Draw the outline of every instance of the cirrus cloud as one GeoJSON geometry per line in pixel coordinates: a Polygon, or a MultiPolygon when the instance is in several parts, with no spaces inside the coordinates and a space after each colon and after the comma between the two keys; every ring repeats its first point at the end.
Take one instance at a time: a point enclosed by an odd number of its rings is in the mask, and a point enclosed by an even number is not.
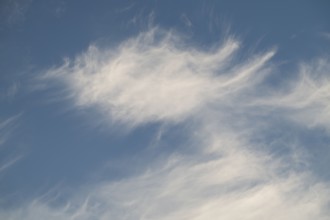
{"type": "MultiPolygon", "coordinates": [[[[153,122],[181,125],[183,129],[187,129],[188,139],[184,147],[197,149],[189,155],[177,152],[164,159],[152,163],[142,172],[120,180],[97,183],[77,189],[63,206],[52,206],[48,200],[37,198],[24,206],[0,212],[0,217],[6,219],[101,219],[191,219],[195,220],[224,219],[228,220],[241,219],[255,220],[260,219],[306,220],[311,219],[327,220],[329,213],[329,185],[316,177],[305,167],[299,165],[304,149],[299,147],[287,155],[275,155],[259,149],[271,146],[274,140],[270,137],[273,130],[282,130],[281,122],[300,125],[300,129],[306,129],[310,123],[326,128],[330,119],[329,111],[329,82],[327,75],[329,68],[328,62],[324,60],[317,64],[304,64],[297,75],[301,75],[285,89],[280,87],[275,90],[266,87],[265,78],[274,72],[274,67],[270,62],[275,50],[254,55],[244,59],[239,59],[239,41],[229,37],[218,47],[208,50],[184,43],[182,36],[174,32],[165,32],[156,28],[121,43],[117,48],[103,49],[93,46],[73,60],[67,60],[64,65],[50,69],[42,78],[48,82],[54,80],[63,84],[68,97],[77,109],[93,108],[103,113],[102,119],[120,123],[133,128],[153,122]]],[[[283,144],[290,146],[290,142],[283,144]]]]}

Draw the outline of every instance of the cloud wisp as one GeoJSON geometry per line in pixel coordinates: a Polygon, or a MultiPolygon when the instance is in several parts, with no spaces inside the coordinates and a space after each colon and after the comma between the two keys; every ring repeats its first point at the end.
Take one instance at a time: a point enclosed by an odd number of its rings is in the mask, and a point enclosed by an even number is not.
{"type": "Polygon", "coordinates": [[[269,146],[273,140],[259,137],[266,137],[275,129],[281,129],[281,122],[296,124],[302,129],[310,128],[310,124],[327,129],[329,125],[329,96],[328,61],[322,60],[315,64],[304,64],[299,71],[297,81],[286,84],[286,89],[280,88],[276,91],[267,87],[265,83],[267,76],[274,73],[274,65],[270,63],[274,50],[239,59],[240,42],[230,37],[225,40],[221,46],[206,50],[185,43],[182,36],[174,32],[165,32],[156,28],[143,33],[120,44],[117,48],[103,49],[93,46],[74,60],[67,60],[63,66],[50,69],[41,79],[48,81],[57,81],[65,85],[68,99],[72,100],[77,108],[93,108],[102,113],[103,119],[133,128],[150,123],[167,123],[171,125],[187,125],[189,139],[185,147],[197,149],[189,155],[177,152],[167,158],[153,163],[143,172],[121,180],[98,183],[81,188],[62,206],[54,206],[37,198],[27,205],[0,212],[0,217],[7,219],[62,219],[160,219],[168,220],[185,219],[199,220],[222,219],[230,220],[239,219],[255,220],[260,219],[306,220],[311,219],[326,220],[329,215],[329,185],[319,180],[305,167],[299,167],[297,156],[302,149],[296,149],[294,155],[274,155],[262,150],[260,146],[269,146]]]}
{"type": "Polygon", "coordinates": [[[0,146],[5,143],[8,139],[11,133],[11,132],[15,126],[15,121],[19,118],[21,114],[19,114],[14,116],[13,116],[1,121],[0,124],[0,146]]]}
{"type": "Polygon", "coordinates": [[[303,123],[311,127],[319,126],[325,128],[329,133],[330,129],[330,68],[329,59],[318,59],[308,64],[302,64],[300,65],[298,78],[296,82],[292,83],[287,92],[283,94],[274,95],[267,100],[262,101],[265,105],[272,106],[279,109],[287,110],[290,118],[294,119],[297,123],[303,123]]]}
{"type": "MultiPolygon", "coordinates": [[[[0,122],[0,153],[4,150],[5,144],[8,140],[12,134],[13,129],[15,128],[17,119],[22,115],[20,114],[16,114],[18,115],[12,116],[0,122]]],[[[7,156],[1,156],[0,163],[0,174],[7,170],[8,169],[20,160],[23,156],[21,155],[14,155],[10,156],[6,155],[7,156]]]]}
{"type": "Polygon", "coordinates": [[[114,121],[118,121],[133,127],[144,123],[168,121],[179,122],[200,111],[210,103],[216,102],[226,96],[235,93],[239,90],[244,89],[241,85],[249,86],[261,78],[257,74],[262,68],[264,63],[272,57],[274,51],[258,56],[233,68],[232,62],[239,47],[239,42],[229,38],[218,48],[208,51],[199,50],[188,46],[182,46],[182,40],[174,33],[161,33],[157,28],[142,34],[121,44],[117,49],[102,50],[94,46],[90,47],[87,52],[79,56],[73,61],[66,62],[63,66],[48,71],[45,77],[62,80],[67,84],[70,91],[69,95],[74,98],[76,106],[84,108],[96,107],[106,114],[108,118],[114,121]]]}

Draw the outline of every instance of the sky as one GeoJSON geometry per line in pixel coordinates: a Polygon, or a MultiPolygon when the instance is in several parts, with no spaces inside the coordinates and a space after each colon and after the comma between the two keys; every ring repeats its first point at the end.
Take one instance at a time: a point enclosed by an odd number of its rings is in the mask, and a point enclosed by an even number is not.
{"type": "Polygon", "coordinates": [[[261,219],[278,220],[328,220],[330,215],[330,58],[330,2],[326,0],[246,1],[240,0],[94,0],[1,0],[0,5],[0,219],[16,220],[21,219],[92,220],[97,219],[140,220],[176,220],[180,219],[203,220],[257,220],[261,219]]]}

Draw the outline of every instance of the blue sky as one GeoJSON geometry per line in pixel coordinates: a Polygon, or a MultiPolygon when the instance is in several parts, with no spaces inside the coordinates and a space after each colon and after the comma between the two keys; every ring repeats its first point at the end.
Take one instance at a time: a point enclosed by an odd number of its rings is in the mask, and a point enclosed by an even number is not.
{"type": "Polygon", "coordinates": [[[223,219],[291,219],[327,219],[329,215],[330,175],[328,171],[330,155],[330,15],[330,4],[327,0],[251,1],[187,1],[165,1],[157,0],[125,1],[5,0],[0,3],[0,213],[0,219],[190,219],[196,220],[223,219]]]}

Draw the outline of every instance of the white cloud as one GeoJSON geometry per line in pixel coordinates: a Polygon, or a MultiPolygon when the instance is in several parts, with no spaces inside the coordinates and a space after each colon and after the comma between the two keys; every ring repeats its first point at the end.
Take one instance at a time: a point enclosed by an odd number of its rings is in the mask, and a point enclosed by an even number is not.
{"type": "Polygon", "coordinates": [[[251,85],[260,77],[258,73],[266,62],[273,56],[273,51],[253,58],[233,68],[232,60],[239,46],[238,42],[230,38],[219,48],[209,51],[204,51],[189,47],[189,45],[183,46],[180,38],[175,33],[161,33],[157,28],[125,42],[115,49],[103,51],[92,45],[87,52],[77,57],[74,62],[68,61],[62,66],[51,70],[47,73],[46,77],[57,77],[66,82],[70,90],[70,96],[74,98],[76,105],[80,107],[97,107],[114,121],[119,121],[134,126],[145,123],[163,121],[179,122],[201,110],[210,103],[217,101],[251,85]]]}
{"type": "Polygon", "coordinates": [[[219,137],[209,142],[217,148],[232,149],[225,153],[217,154],[203,154],[190,157],[183,155],[172,156],[166,163],[161,163],[149,169],[143,174],[115,182],[106,182],[82,189],[63,207],[54,208],[42,200],[36,200],[20,210],[1,212],[0,217],[7,219],[35,219],[41,218],[54,219],[150,219],[191,219],[195,220],[222,219],[247,219],[254,220],[267,218],[271,220],[276,219],[290,220],[294,219],[305,220],[313,219],[326,220],[329,214],[325,206],[328,199],[329,188],[324,184],[316,182],[309,173],[287,171],[279,175],[281,169],[280,164],[273,161],[266,155],[245,151],[244,144],[237,140],[217,135],[219,137]]]}
{"type": "Polygon", "coordinates": [[[28,205],[0,212],[0,218],[9,219],[108,219],[162,219],[166,220],[183,219],[201,220],[218,219],[232,220],[237,219],[255,220],[260,219],[306,220],[313,219],[326,220],[330,214],[328,210],[329,198],[329,187],[327,183],[317,179],[312,173],[305,168],[296,169],[295,163],[299,162],[300,149],[296,149],[292,155],[284,157],[271,155],[260,150],[259,146],[269,145],[271,141],[266,138],[255,141],[258,137],[267,135],[275,127],[274,114],[289,124],[298,120],[303,127],[311,121],[320,126],[327,127],[330,118],[329,111],[329,81],[326,77],[329,69],[327,62],[323,60],[316,64],[304,64],[300,71],[302,76],[296,82],[288,83],[289,87],[276,93],[266,87],[263,81],[265,76],[272,73],[273,68],[269,62],[275,51],[256,55],[242,61],[238,59],[239,42],[229,37],[219,48],[203,50],[184,43],[182,38],[176,32],[165,33],[157,28],[119,44],[118,48],[102,50],[94,46],[73,61],[68,60],[63,66],[54,68],[48,71],[43,80],[58,80],[64,83],[68,89],[68,96],[78,108],[94,108],[104,113],[105,118],[133,127],[152,122],[180,123],[189,124],[189,148],[195,148],[196,152],[189,155],[177,153],[165,160],[154,163],[144,172],[118,181],[106,181],[78,189],[63,207],[53,206],[41,199],[36,199],[28,205]]]}
{"type": "Polygon", "coordinates": [[[322,126],[330,132],[330,63],[328,59],[318,59],[312,62],[301,64],[297,79],[293,82],[291,82],[289,88],[286,88],[284,92],[271,93],[257,101],[257,105],[264,105],[272,107],[270,108],[275,108],[281,111],[292,119],[299,123],[302,123],[310,127],[322,126]]]}

